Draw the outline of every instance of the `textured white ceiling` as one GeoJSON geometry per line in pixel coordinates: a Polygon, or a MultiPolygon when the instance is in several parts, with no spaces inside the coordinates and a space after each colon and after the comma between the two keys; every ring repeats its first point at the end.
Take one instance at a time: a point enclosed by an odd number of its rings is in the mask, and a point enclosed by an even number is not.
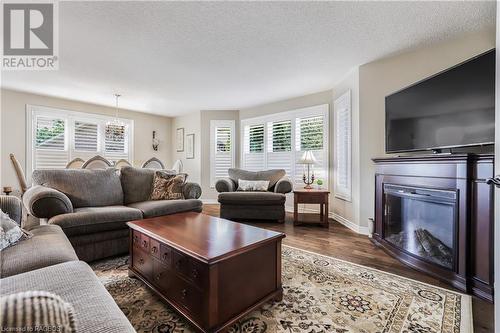
{"type": "Polygon", "coordinates": [[[60,2],[60,67],[59,71],[21,72],[3,72],[3,87],[106,105],[114,105],[113,92],[121,93],[120,107],[129,109],[172,116],[203,109],[237,109],[329,89],[353,67],[397,52],[454,38],[463,34],[492,27],[495,23],[495,2],[113,2],[60,2]]]}

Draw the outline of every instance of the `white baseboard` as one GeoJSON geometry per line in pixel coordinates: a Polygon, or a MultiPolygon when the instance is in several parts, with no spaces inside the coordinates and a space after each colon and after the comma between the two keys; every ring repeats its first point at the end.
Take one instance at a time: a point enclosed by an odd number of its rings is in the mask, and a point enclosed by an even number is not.
{"type": "Polygon", "coordinates": [[[329,217],[340,223],[345,226],[359,234],[365,235],[369,235],[368,228],[369,227],[366,227],[360,226],[339,215],[332,212],[329,212],[329,217]]]}
{"type": "MultiPolygon", "coordinates": [[[[369,227],[363,227],[358,225],[339,215],[332,212],[329,212],[329,218],[331,218],[350,229],[359,234],[365,235],[369,235],[368,228],[369,227]]],[[[319,213],[319,209],[314,209],[302,207],[299,206],[299,212],[308,213],[319,213]]],[[[285,210],[288,212],[293,213],[293,207],[287,206],[286,205],[285,210]]]]}

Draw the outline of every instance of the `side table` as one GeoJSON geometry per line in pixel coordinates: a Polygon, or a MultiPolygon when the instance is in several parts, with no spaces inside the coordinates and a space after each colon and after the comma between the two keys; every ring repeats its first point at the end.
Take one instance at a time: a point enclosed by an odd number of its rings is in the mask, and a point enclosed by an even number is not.
{"type": "Polygon", "coordinates": [[[293,191],[294,195],[294,225],[307,224],[319,224],[324,227],[328,228],[329,224],[328,220],[329,202],[329,190],[311,189],[299,189],[293,191]],[[319,220],[314,221],[309,218],[315,214],[304,214],[306,213],[298,214],[298,203],[315,204],[320,204],[320,209],[319,220]]]}

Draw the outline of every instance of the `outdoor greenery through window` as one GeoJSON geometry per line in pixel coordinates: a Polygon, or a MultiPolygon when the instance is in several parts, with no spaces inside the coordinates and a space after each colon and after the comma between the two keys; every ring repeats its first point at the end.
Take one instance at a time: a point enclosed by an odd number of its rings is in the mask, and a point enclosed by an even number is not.
{"type": "Polygon", "coordinates": [[[288,121],[272,122],[272,152],[279,152],[290,151],[292,145],[291,140],[291,122],[289,119],[288,121]]]}
{"type": "Polygon", "coordinates": [[[65,124],[64,120],[60,119],[55,119],[42,117],[38,117],[36,124],[36,136],[35,140],[37,148],[46,149],[50,149],[65,150],[65,124]]]}
{"type": "Polygon", "coordinates": [[[264,150],[264,127],[263,123],[258,125],[254,125],[249,127],[249,149],[250,153],[262,153],[264,150]]]}
{"type": "Polygon", "coordinates": [[[323,150],[323,116],[315,116],[317,117],[303,118],[299,119],[300,137],[300,151],[315,150],[323,150]]]}

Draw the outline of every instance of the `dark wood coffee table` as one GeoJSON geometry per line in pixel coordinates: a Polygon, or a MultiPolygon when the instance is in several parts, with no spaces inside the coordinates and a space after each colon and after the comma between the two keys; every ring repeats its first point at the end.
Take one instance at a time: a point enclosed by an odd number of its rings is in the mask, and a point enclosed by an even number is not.
{"type": "Polygon", "coordinates": [[[281,240],[286,236],[283,234],[198,213],[189,212],[160,217],[128,222],[130,229],[130,250],[131,258],[129,266],[130,274],[140,279],[174,308],[198,329],[204,332],[217,332],[223,330],[250,312],[271,299],[280,300],[282,296],[281,267],[281,240]]]}

